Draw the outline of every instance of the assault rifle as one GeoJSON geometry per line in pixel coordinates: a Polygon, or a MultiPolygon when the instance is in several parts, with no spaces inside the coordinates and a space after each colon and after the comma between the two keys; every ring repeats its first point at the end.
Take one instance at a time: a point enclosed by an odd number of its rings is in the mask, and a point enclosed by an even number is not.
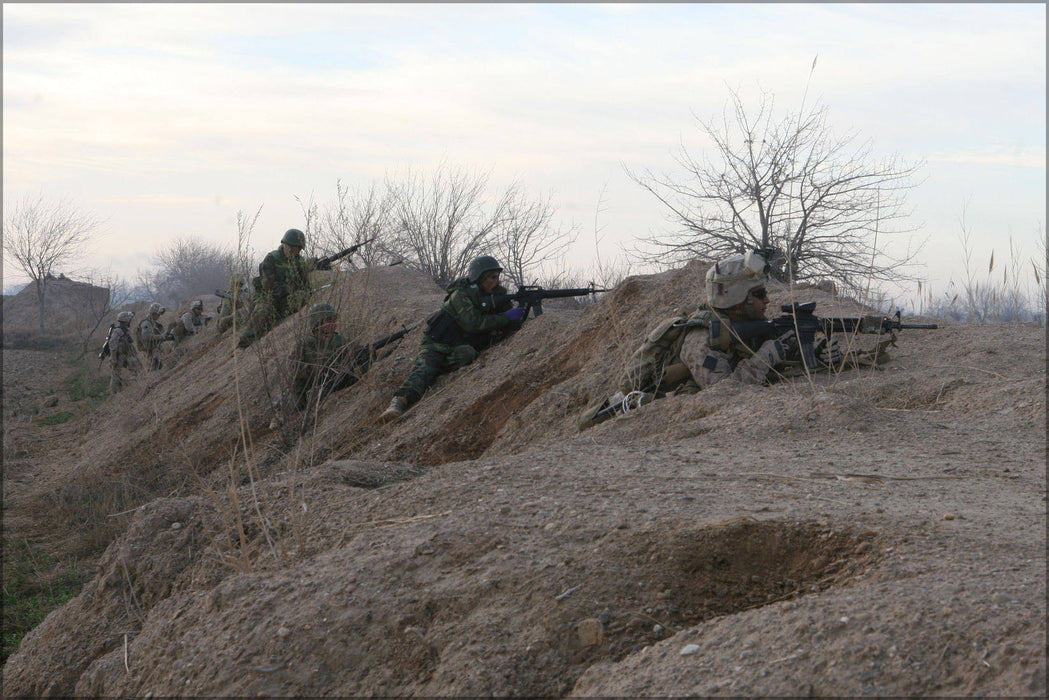
{"type": "Polygon", "coordinates": [[[818,331],[829,337],[834,333],[886,334],[901,329],[937,329],[937,324],[914,324],[902,323],[899,309],[892,317],[869,315],[860,317],[824,318],[817,317],[814,313],[816,302],[781,305],[782,315],[767,321],[732,321],[729,333],[741,341],[763,341],[780,337],[789,331],[796,332],[801,360],[808,371],[818,368],[815,352],[815,336],[818,331]]]}
{"type": "Polygon", "coordinates": [[[352,365],[356,368],[357,373],[362,374],[367,371],[374,360],[376,351],[394,342],[398,341],[418,326],[414,325],[410,327],[405,327],[401,330],[384,337],[357,350],[354,356],[352,365]]]}
{"type": "Polygon", "coordinates": [[[542,304],[543,299],[580,297],[608,290],[596,288],[592,283],[587,288],[547,289],[537,285],[527,285],[519,287],[517,292],[512,294],[501,294],[481,295],[482,307],[490,304],[494,308],[508,300],[516,302],[518,306],[525,308],[525,319],[529,311],[533,311],[533,315],[537,317],[543,313],[542,304]]]}
{"type": "Polygon", "coordinates": [[[333,263],[351,254],[376,239],[375,238],[369,239],[326,257],[318,259],[315,264],[315,269],[323,271],[330,270],[333,263]]]}

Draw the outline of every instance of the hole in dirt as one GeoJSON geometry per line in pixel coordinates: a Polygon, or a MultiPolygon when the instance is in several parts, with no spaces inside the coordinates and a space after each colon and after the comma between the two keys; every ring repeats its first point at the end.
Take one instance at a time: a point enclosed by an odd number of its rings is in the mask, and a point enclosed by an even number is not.
{"type": "Polygon", "coordinates": [[[747,519],[732,520],[701,528],[689,525],[623,537],[603,553],[606,560],[602,573],[587,580],[578,595],[566,597],[561,603],[561,631],[556,642],[565,665],[561,678],[548,677],[546,692],[562,695],[569,693],[576,679],[593,663],[619,660],[648,646],[711,618],[728,615],[840,586],[872,566],[879,548],[873,545],[874,533],[854,534],[811,522],[784,523],[747,519]]]}

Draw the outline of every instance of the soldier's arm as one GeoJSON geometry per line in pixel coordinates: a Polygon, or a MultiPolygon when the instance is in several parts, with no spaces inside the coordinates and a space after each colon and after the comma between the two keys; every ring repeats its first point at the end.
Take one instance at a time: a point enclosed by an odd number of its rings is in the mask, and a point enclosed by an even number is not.
{"type": "Polygon", "coordinates": [[[448,312],[462,329],[468,333],[475,333],[503,328],[509,325],[509,319],[502,313],[486,314],[481,312],[466,293],[458,290],[452,294],[448,302],[448,312]]]}

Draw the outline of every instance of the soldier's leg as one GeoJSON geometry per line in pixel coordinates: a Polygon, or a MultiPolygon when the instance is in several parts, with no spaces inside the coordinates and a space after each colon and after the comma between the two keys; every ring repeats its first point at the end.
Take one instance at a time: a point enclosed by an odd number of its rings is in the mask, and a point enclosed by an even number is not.
{"type": "Polygon", "coordinates": [[[253,309],[248,321],[247,326],[240,336],[237,346],[243,348],[248,346],[263,335],[268,331],[273,319],[274,311],[272,305],[266,301],[260,300],[253,309]]]}
{"type": "Polygon", "coordinates": [[[422,349],[417,356],[409,376],[394,395],[405,398],[408,405],[412,405],[419,400],[436,377],[446,371],[451,371],[447,367],[450,356],[432,349],[422,349]]]}
{"type": "Polygon", "coordinates": [[[110,384],[109,386],[111,395],[114,395],[123,389],[123,383],[122,371],[119,367],[113,366],[111,372],[110,384]]]}
{"type": "Polygon", "coordinates": [[[478,352],[472,345],[463,344],[454,347],[450,355],[447,356],[444,371],[449,372],[459,369],[473,362],[478,357],[478,352]]]}

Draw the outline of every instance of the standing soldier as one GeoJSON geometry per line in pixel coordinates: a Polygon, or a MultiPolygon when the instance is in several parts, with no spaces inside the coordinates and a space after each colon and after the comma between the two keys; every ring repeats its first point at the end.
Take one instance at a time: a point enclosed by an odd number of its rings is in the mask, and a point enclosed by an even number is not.
{"type": "Polygon", "coordinates": [[[142,368],[141,362],[134,345],[130,324],[134,317],[134,311],[124,311],[117,315],[117,322],[111,328],[106,342],[111,360],[111,368],[110,390],[111,394],[115,394],[122,390],[130,379],[130,375],[137,374],[142,368]]]}
{"type": "Polygon", "coordinates": [[[508,300],[498,305],[492,303],[491,295],[505,295],[508,291],[500,285],[501,267],[494,257],[481,255],[470,263],[467,276],[454,281],[447,289],[448,293],[439,311],[430,318],[410,375],[396,392],[389,406],[379,419],[384,422],[398,418],[413,404],[419,400],[438,375],[456,370],[472,362],[480,352],[519,328],[526,311],[525,307],[513,307],[513,302],[508,300]]]}
{"type": "Polygon", "coordinates": [[[151,370],[158,370],[163,366],[158,352],[161,345],[166,339],[170,339],[166,333],[163,325],[159,320],[160,316],[167,310],[160,304],[155,302],[150,305],[148,317],[139,324],[135,338],[138,349],[144,352],[149,359],[149,366],[151,370]]]}
{"type": "Polygon", "coordinates": [[[279,248],[267,254],[259,266],[259,276],[254,279],[255,293],[251,315],[247,327],[240,335],[237,347],[246,348],[286,317],[298,311],[306,302],[309,296],[309,271],[316,263],[301,256],[301,252],[306,246],[305,234],[297,229],[290,229],[284,234],[279,248]]]}
{"type": "Polygon", "coordinates": [[[177,343],[180,343],[188,337],[196,334],[203,330],[206,321],[210,321],[210,317],[204,319],[203,308],[203,301],[198,299],[191,303],[190,310],[183,314],[181,318],[175,323],[172,333],[177,343]]]}

